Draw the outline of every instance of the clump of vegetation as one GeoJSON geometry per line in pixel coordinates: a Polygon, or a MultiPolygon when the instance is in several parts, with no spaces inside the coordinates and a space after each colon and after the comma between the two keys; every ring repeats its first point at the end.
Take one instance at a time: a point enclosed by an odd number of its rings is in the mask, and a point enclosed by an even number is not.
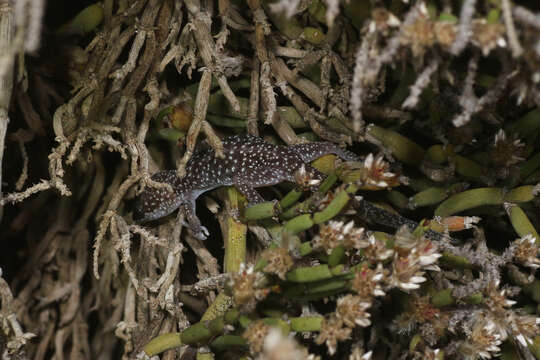
{"type": "Polygon", "coordinates": [[[42,1],[0,0],[0,280],[0,351],[4,359],[85,358],[184,358],[325,359],[540,359],[540,282],[537,278],[540,213],[540,9],[534,1],[484,0],[447,1],[231,0],[105,0],[77,10],[65,20],[42,1]],[[150,178],[159,169],[176,169],[181,177],[197,146],[209,146],[222,157],[224,136],[248,133],[285,146],[320,140],[334,142],[357,154],[362,161],[346,162],[328,154],[311,164],[327,176],[315,191],[304,191],[312,181],[306,173],[294,184],[278,184],[261,192],[267,201],[253,206],[233,187],[223,187],[203,195],[197,202],[199,216],[211,235],[204,242],[183,229],[184,211],[144,226],[133,221],[133,200],[147,187],[168,187],[150,178]]]}

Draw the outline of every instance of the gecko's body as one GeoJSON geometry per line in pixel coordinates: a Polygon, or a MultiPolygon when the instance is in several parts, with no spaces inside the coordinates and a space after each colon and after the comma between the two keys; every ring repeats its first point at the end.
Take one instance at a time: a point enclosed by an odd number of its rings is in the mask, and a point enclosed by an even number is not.
{"type": "Polygon", "coordinates": [[[202,150],[194,154],[186,165],[186,174],[183,178],[178,177],[175,170],[169,170],[158,172],[152,176],[153,181],[169,183],[175,192],[171,192],[165,188],[155,188],[147,187],[138,199],[135,209],[134,219],[139,222],[151,221],[165,216],[182,206],[190,227],[196,236],[204,239],[208,234],[207,230],[201,224],[195,213],[195,200],[203,193],[221,186],[228,186],[233,185],[246,196],[250,205],[264,201],[255,188],[274,185],[284,181],[294,182],[297,178],[298,171],[306,171],[310,178],[320,181],[325,176],[309,165],[310,162],[326,154],[334,154],[348,161],[357,161],[358,157],[332,143],[324,142],[317,142],[288,146],[273,145],[257,137],[249,135],[239,135],[226,138],[223,142],[223,150],[224,158],[216,157],[212,148],[202,150]]]}

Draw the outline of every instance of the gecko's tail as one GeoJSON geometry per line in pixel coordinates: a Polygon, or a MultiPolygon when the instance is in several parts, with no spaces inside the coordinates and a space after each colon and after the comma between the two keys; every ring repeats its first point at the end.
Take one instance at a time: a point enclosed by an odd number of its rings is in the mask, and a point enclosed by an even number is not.
{"type": "Polygon", "coordinates": [[[329,142],[313,142],[309,143],[301,144],[290,146],[301,158],[305,163],[310,162],[328,154],[333,154],[347,161],[361,161],[360,157],[353,153],[345,149],[340,148],[339,146],[333,143],[329,142]]]}

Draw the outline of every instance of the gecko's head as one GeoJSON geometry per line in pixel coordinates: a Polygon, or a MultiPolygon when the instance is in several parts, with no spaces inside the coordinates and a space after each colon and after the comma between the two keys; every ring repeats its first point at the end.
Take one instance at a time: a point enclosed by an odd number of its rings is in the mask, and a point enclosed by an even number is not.
{"type": "Polygon", "coordinates": [[[145,190],[141,193],[136,202],[135,205],[133,217],[136,222],[143,223],[158,219],[168,215],[178,208],[182,202],[180,198],[176,193],[172,192],[166,188],[152,188],[147,186],[145,190]]]}
{"type": "MultiPolygon", "coordinates": [[[[133,217],[136,222],[143,223],[158,219],[168,215],[177,209],[182,203],[182,197],[178,195],[175,191],[171,191],[170,187],[154,187],[147,185],[144,190],[137,199],[135,205],[133,217]]],[[[164,172],[160,172],[152,176],[152,180],[162,183],[166,183],[172,186],[174,182],[170,171],[165,171],[164,172]]]]}

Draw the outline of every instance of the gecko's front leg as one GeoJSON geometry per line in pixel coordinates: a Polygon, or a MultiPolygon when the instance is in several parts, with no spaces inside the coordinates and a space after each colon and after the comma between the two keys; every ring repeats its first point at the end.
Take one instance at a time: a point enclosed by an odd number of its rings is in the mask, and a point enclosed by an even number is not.
{"type": "Polygon", "coordinates": [[[209,232],[207,228],[201,225],[201,223],[195,212],[195,201],[190,201],[182,204],[181,209],[184,213],[187,223],[183,223],[183,225],[187,225],[194,237],[200,240],[205,240],[209,236],[209,232]]]}

